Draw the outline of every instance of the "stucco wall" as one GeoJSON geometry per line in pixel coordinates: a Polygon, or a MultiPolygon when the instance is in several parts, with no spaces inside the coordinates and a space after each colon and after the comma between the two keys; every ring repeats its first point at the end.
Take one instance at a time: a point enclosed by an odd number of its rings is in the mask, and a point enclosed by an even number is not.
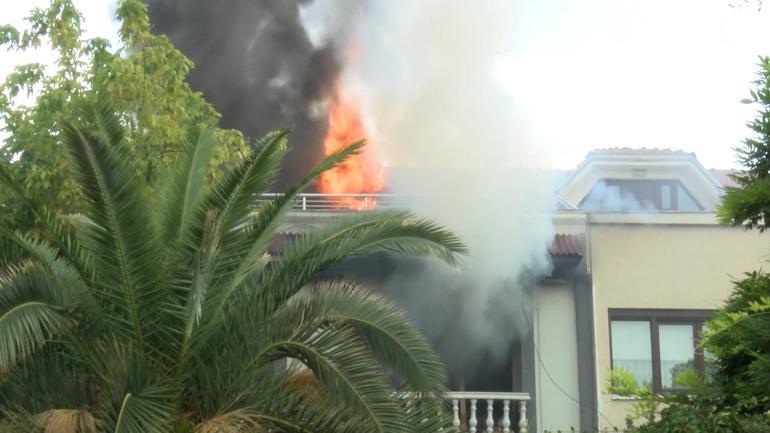
{"type": "Polygon", "coordinates": [[[595,320],[596,355],[600,410],[599,423],[602,428],[614,426],[622,428],[629,402],[614,400],[604,392],[606,376],[610,363],[608,308],[660,308],[713,309],[718,307],[731,292],[733,278],[740,278],[743,272],[769,266],[766,262],[770,249],[769,239],[754,232],[708,224],[693,225],[675,224],[610,224],[608,216],[603,222],[590,224],[588,231],[588,249],[590,270],[593,280],[595,320]]]}
{"type": "Polygon", "coordinates": [[[578,430],[580,426],[580,406],[575,400],[579,398],[574,293],[572,288],[565,285],[559,284],[538,287],[534,321],[535,341],[538,347],[535,355],[536,371],[536,404],[538,409],[537,420],[538,431],[569,431],[573,427],[578,430]]]}

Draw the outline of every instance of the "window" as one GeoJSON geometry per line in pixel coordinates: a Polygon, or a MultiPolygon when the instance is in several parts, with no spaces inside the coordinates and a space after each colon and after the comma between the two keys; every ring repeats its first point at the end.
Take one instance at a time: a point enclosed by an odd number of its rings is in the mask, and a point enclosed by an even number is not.
{"type": "Polygon", "coordinates": [[[613,212],[644,212],[667,211],[694,212],[702,210],[702,208],[678,180],[640,179],[605,179],[597,182],[579,206],[582,210],[613,212]]]}
{"type": "Polygon", "coordinates": [[[697,347],[697,340],[703,328],[703,323],[710,317],[710,310],[659,310],[609,309],[610,324],[611,360],[613,368],[621,367],[633,374],[639,384],[657,392],[682,389],[676,379],[679,374],[693,369],[701,374],[704,374],[704,355],[702,350],[697,347]]]}
{"type": "Polygon", "coordinates": [[[662,184],[660,187],[660,208],[664,210],[668,210],[672,209],[672,185],[668,184],[662,184]]]}

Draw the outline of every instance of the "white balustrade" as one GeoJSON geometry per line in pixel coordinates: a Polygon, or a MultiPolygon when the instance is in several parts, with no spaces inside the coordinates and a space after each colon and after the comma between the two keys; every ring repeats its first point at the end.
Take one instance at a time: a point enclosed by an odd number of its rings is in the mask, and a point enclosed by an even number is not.
{"type": "MultiPolygon", "coordinates": [[[[318,212],[339,212],[362,211],[378,208],[403,208],[408,207],[409,197],[401,195],[391,194],[338,194],[316,193],[302,193],[297,195],[293,204],[293,211],[298,212],[309,212],[313,213],[318,212]]],[[[258,196],[256,200],[257,205],[275,199],[283,195],[279,193],[265,193],[258,196]]]]}
{"type": "Polygon", "coordinates": [[[510,431],[511,420],[510,419],[510,400],[506,399],[503,402],[503,414],[502,425],[504,433],[509,433],[510,431]]]}
{"type": "Polygon", "coordinates": [[[477,399],[471,399],[470,402],[471,407],[470,411],[469,422],[469,429],[470,433],[477,433],[477,425],[478,423],[476,415],[477,407],[476,408],[477,403],[477,399]]]}
{"type": "Polygon", "coordinates": [[[519,404],[520,408],[520,412],[519,431],[523,433],[526,433],[528,428],[528,423],[526,413],[526,402],[524,401],[520,401],[519,404]]]}
{"type": "Polygon", "coordinates": [[[516,424],[518,433],[526,433],[528,426],[526,406],[531,397],[526,393],[492,392],[449,392],[447,396],[451,400],[452,418],[452,426],[459,430],[465,424],[469,433],[478,433],[479,420],[477,416],[479,400],[486,402],[486,418],[484,419],[485,433],[492,433],[499,430],[505,433],[510,433],[512,424],[510,402],[518,402],[518,423],[516,424]],[[495,421],[494,414],[496,403],[502,410],[501,419],[495,421]],[[468,406],[468,413],[466,419],[462,419],[460,410],[468,406]]]}
{"type": "Polygon", "coordinates": [[[493,433],[494,428],[493,407],[493,400],[489,399],[487,399],[487,413],[486,424],[487,430],[486,428],[486,433],[493,433]]]}
{"type": "Polygon", "coordinates": [[[452,425],[453,427],[457,428],[461,425],[459,414],[459,399],[453,397],[452,402],[452,410],[453,414],[452,425]]]}

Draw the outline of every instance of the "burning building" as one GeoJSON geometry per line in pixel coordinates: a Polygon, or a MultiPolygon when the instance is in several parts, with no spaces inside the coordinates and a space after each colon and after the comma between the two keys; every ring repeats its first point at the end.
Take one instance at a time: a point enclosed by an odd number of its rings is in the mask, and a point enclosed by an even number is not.
{"type": "MultiPolygon", "coordinates": [[[[556,193],[558,206],[549,217],[556,232],[545,245],[551,266],[547,271],[529,274],[500,288],[498,295],[487,298],[483,308],[467,306],[490,293],[479,293],[479,286],[445,269],[446,280],[418,261],[396,261],[385,256],[354,261],[335,271],[359,279],[399,299],[433,341],[449,368],[458,422],[485,426],[488,418],[499,427],[507,417],[514,428],[522,415],[512,403],[520,402],[528,409],[524,412],[530,431],[586,430],[623,428],[632,401],[607,392],[608,372],[613,367],[624,367],[640,383],[657,392],[681,389],[674,379],[677,371],[688,367],[704,374],[706,361],[697,341],[705,319],[731,294],[731,277],[758,267],[766,255],[766,243],[758,234],[719,225],[714,212],[724,186],[732,185],[726,171],[705,169],[691,153],[657,149],[610,148],[594,151],[573,171],[566,174],[556,193]],[[493,327],[497,339],[479,333],[479,321],[493,327]],[[486,415],[489,403],[493,409],[491,419],[486,415]]],[[[294,222],[282,236],[294,236],[313,225],[324,224],[324,211],[310,209],[296,214],[294,222]]],[[[383,206],[404,205],[391,197],[383,206]]]]}
{"type": "Polygon", "coordinates": [[[757,266],[765,247],[756,235],[718,226],[713,212],[725,177],[704,169],[690,153],[655,150],[612,149],[593,152],[556,189],[554,172],[529,168],[538,148],[519,138],[525,128],[516,119],[511,100],[492,74],[496,54],[508,44],[513,2],[502,0],[479,2],[431,0],[420,1],[354,2],[339,0],[226,1],[182,0],[149,0],[149,11],[154,30],[164,34],[197,64],[189,80],[222,114],[222,125],[255,136],[292,125],[291,148],[275,191],[281,191],[328,153],[346,143],[366,138],[370,144],[365,151],[320,178],[312,191],[302,196],[282,236],[295,236],[342,211],[363,211],[381,207],[408,207],[460,233],[473,252],[458,272],[419,261],[397,261],[387,256],[357,260],[333,271],[363,280],[394,298],[410,313],[441,354],[450,371],[453,406],[457,423],[517,430],[528,425],[538,431],[621,427],[628,403],[604,392],[608,368],[621,365],[656,390],[671,389],[671,367],[681,364],[702,368],[703,358],[695,343],[703,318],[730,293],[730,277],[757,266]]]}

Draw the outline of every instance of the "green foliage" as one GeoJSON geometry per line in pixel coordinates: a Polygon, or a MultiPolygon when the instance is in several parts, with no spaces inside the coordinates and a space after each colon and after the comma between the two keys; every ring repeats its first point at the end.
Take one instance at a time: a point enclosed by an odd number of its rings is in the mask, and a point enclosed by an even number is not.
{"type": "Polygon", "coordinates": [[[759,65],[760,70],[755,84],[756,88],[750,92],[751,98],[742,102],[758,105],[756,117],[746,125],[754,132],[752,136],[744,140],[743,144],[735,149],[745,170],[731,177],[738,183],[738,187],[727,187],[721,205],[718,210],[718,217],[722,223],[737,226],[741,226],[747,229],[758,229],[761,233],[770,228],[770,173],[770,57],[761,57],[759,65]]]}
{"type": "MultiPolygon", "coordinates": [[[[452,265],[467,250],[453,234],[407,212],[374,211],[332,218],[326,227],[289,243],[281,255],[269,255],[266,248],[300,192],[319,173],[335,166],[360,150],[363,143],[353,144],[326,158],[300,183],[281,196],[257,206],[252,198],[270,186],[288,142],[285,130],[260,139],[258,147],[212,184],[206,183],[216,137],[211,127],[186,138],[177,159],[153,184],[139,170],[129,126],[103,104],[86,103],[62,122],[62,138],[83,204],[82,215],[52,214],[38,197],[26,198],[36,221],[45,230],[39,238],[4,228],[0,234],[23,254],[3,257],[4,269],[0,274],[0,431],[233,432],[319,432],[434,433],[450,422],[442,398],[446,378],[438,357],[405,315],[386,299],[348,282],[320,278],[325,270],[350,257],[382,251],[406,255],[435,256],[452,265]]],[[[0,176],[9,193],[25,193],[11,178],[0,176]]]]}
{"type": "Polygon", "coordinates": [[[716,358],[715,366],[717,374],[729,402],[740,403],[753,412],[767,412],[770,408],[770,398],[767,392],[770,380],[770,275],[761,271],[747,273],[744,279],[736,282],[735,289],[723,308],[719,310],[708,324],[708,330],[705,335],[705,346],[716,358]]]}
{"type": "MultiPolygon", "coordinates": [[[[0,150],[0,164],[9,175],[16,179],[24,191],[41,199],[54,211],[75,212],[84,208],[83,198],[73,179],[67,175],[69,170],[63,138],[63,119],[71,118],[78,100],[110,99],[126,134],[126,150],[136,161],[134,169],[152,185],[160,173],[185,151],[181,146],[186,138],[200,130],[218,125],[219,116],[200,93],[192,91],[184,79],[194,65],[164,37],[151,34],[145,4],[138,0],[120,0],[115,15],[120,22],[119,47],[112,49],[106,39],[98,38],[87,39],[83,36],[81,15],[69,0],[52,0],[47,8],[33,10],[27,19],[28,28],[20,30],[7,25],[0,27],[0,42],[9,50],[27,50],[49,45],[56,55],[55,64],[47,68],[37,64],[18,65],[0,86],[0,117],[4,123],[5,141],[0,150]]],[[[213,129],[214,143],[208,169],[209,182],[215,180],[222,166],[231,165],[243,156],[247,145],[238,131],[213,129]]],[[[0,197],[4,222],[25,230],[31,220],[31,209],[22,201],[6,193],[0,197]]]]}
{"type": "Polygon", "coordinates": [[[643,388],[638,385],[636,379],[630,371],[622,367],[608,368],[607,380],[607,384],[605,388],[606,393],[629,397],[634,397],[639,395],[643,388]]]}
{"type": "Polygon", "coordinates": [[[733,433],[737,432],[754,433],[770,432],[770,418],[765,414],[747,414],[740,405],[726,404],[718,388],[709,387],[685,393],[679,392],[658,397],[659,412],[655,421],[645,423],[631,429],[634,433],[733,433]]]}
{"type": "Polygon", "coordinates": [[[689,433],[770,432],[770,415],[759,413],[753,413],[743,404],[731,404],[725,400],[725,395],[720,386],[699,376],[693,368],[682,369],[675,377],[674,383],[687,389],[657,394],[642,386],[637,386],[635,379],[631,373],[621,368],[615,368],[608,372],[607,392],[634,399],[626,420],[626,431],[637,433],[689,433]]]}
{"type": "Polygon", "coordinates": [[[633,428],[635,422],[649,423],[655,420],[660,404],[659,397],[655,394],[647,387],[643,385],[639,385],[631,372],[622,367],[617,367],[608,369],[606,389],[607,393],[629,398],[634,400],[631,410],[628,414],[626,420],[626,428],[633,428]]]}

